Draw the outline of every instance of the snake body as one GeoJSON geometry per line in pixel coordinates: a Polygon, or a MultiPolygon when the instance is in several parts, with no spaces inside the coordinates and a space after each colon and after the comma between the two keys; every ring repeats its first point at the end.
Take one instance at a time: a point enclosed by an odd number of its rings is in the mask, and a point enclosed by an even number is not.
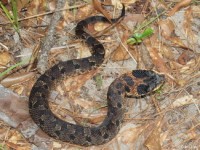
{"type": "MultiPolygon", "coordinates": [[[[153,91],[164,82],[164,76],[158,74],[153,71],[149,70],[135,70],[131,72],[127,73],[116,79],[109,87],[107,95],[108,103],[108,110],[107,115],[104,120],[99,126],[95,127],[86,127],[66,122],[54,115],[50,109],[48,104],[49,92],[51,88],[53,83],[60,78],[64,77],[70,77],[78,75],[89,71],[96,68],[102,64],[104,60],[105,51],[103,45],[97,40],[85,31],[84,28],[90,23],[94,23],[99,21],[110,22],[105,17],[99,16],[93,16],[79,22],[76,27],[75,31],[77,36],[85,40],[85,41],[91,48],[91,56],[86,58],[69,60],[69,61],[60,62],[48,70],[38,78],[31,91],[29,99],[29,111],[32,118],[37,125],[47,134],[52,137],[56,139],[74,144],[85,146],[96,145],[100,145],[105,143],[109,141],[114,138],[119,131],[121,125],[123,121],[125,109],[125,102],[124,98],[126,95],[131,96],[129,95],[138,96],[145,95],[153,91]]],[[[125,15],[125,10],[123,6],[123,8],[120,17],[111,20],[113,23],[116,22],[125,15]]]]}

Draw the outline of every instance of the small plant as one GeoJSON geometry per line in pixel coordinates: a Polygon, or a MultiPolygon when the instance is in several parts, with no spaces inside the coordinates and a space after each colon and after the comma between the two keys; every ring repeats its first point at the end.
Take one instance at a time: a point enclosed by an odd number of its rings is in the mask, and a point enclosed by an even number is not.
{"type": "MultiPolygon", "coordinates": [[[[4,71],[0,73],[0,79],[3,77],[11,71],[16,68],[25,64],[30,60],[27,59],[25,60],[24,60],[10,67],[4,71]]],[[[1,149],[0,148],[0,150],[1,150],[1,149]]]]}
{"type": "Polygon", "coordinates": [[[137,44],[141,43],[143,39],[148,37],[152,35],[154,31],[152,30],[154,29],[148,28],[147,29],[142,32],[144,33],[137,33],[133,34],[133,36],[127,40],[127,43],[133,45],[133,44],[137,44]]]}
{"type": "Polygon", "coordinates": [[[10,13],[8,9],[4,6],[2,2],[0,0],[0,6],[5,14],[12,24],[14,28],[16,31],[17,32],[19,33],[19,25],[18,20],[17,7],[16,0],[11,0],[12,9],[12,13],[10,13]]]}

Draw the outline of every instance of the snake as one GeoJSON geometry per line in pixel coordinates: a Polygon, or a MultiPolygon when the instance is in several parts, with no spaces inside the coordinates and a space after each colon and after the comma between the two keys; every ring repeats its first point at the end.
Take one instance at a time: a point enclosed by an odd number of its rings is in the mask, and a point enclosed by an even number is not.
{"type": "Polygon", "coordinates": [[[100,125],[92,127],[84,126],[77,124],[73,124],[65,121],[56,116],[51,110],[49,106],[48,100],[50,95],[50,91],[52,88],[54,83],[63,78],[68,78],[83,74],[88,72],[99,67],[103,63],[104,59],[105,51],[104,46],[95,38],[88,33],[85,29],[90,23],[103,22],[115,23],[125,16],[125,7],[123,6],[121,14],[118,18],[111,19],[111,22],[105,17],[101,16],[92,16],[78,22],[76,26],[75,31],[76,36],[84,40],[86,44],[90,47],[91,56],[79,59],[74,59],[66,61],[61,61],[56,64],[49,69],[37,79],[31,90],[29,97],[29,112],[32,119],[46,134],[55,139],[65,142],[82,146],[101,145],[106,143],[112,140],[118,133],[123,123],[126,110],[126,97],[137,97],[144,96],[151,93],[157,89],[164,83],[165,79],[164,75],[156,72],[152,70],[134,70],[124,74],[114,80],[110,85],[108,89],[107,96],[107,114],[105,118],[100,125]]]}

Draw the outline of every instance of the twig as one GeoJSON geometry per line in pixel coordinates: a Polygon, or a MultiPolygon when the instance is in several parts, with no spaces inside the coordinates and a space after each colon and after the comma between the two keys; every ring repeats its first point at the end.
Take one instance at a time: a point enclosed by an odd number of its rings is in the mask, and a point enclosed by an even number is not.
{"type": "MultiPolygon", "coordinates": [[[[55,11],[55,13],[54,13],[50,22],[50,23],[47,34],[43,42],[41,42],[41,53],[38,63],[37,67],[39,72],[42,73],[44,73],[48,68],[48,52],[51,48],[52,47],[53,47],[55,40],[54,38],[55,28],[57,24],[58,23],[61,16],[61,12],[59,11],[55,11]]],[[[66,1],[64,0],[58,0],[56,6],[56,10],[58,10],[62,8],[65,4],[66,1]]]]}
{"type": "MultiPolygon", "coordinates": [[[[47,12],[41,14],[35,15],[20,19],[18,19],[18,21],[22,21],[30,19],[39,17],[52,14],[56,12],[64,11],[67,10],[71,9],[78,8],[85,6],[85,4],[81,4],[83,5],[72,6],[67,8],[59,9],[57,11],[57,9],[53,11],[47,12]]],[[[10,22],[2,22],[4,23],[0,23],[0,25],[4,25],[12,23],[10,22]]]]}

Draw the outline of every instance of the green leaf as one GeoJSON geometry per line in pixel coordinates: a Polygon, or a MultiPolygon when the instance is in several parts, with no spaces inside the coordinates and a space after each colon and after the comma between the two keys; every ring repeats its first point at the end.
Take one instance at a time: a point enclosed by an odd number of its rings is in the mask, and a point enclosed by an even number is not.
{"type": "Polygon", "coordinates": [[[132,45],[135,44],[141,43],[143,39],[148,37],[152,35],[154,31],[152,30],[154,29],[148,28],[144,31],[142,32],[144,33],[137,33],[133,34],[133,36],[127,40],[127,43],[132,45]]]}

